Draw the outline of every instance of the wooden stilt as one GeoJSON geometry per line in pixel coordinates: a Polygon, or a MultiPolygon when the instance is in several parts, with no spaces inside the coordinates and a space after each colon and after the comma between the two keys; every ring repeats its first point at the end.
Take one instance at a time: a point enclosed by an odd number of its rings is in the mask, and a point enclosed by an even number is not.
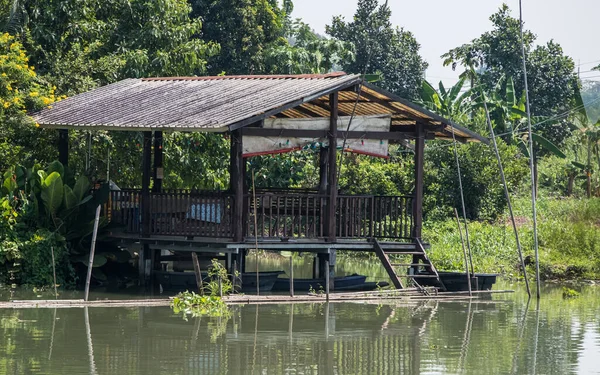
{"type": "Polygon", "coordinates": [[[163,164],[163,131],[154,131],[154,158],[153,181],[153,192],[162,192],[162,183],[164,175],[163,164]]]}
{"type": "Polygon", "coordinates": [[[69,152],[69,130],[63,129],[59,129],[58,147],[59,155],[58,159],[60,163],[64,166],[68,166],[69,152]]]}
{"type": "MultiPolygon", "coordinates": [[[[152,147],[152,133],[148,131],[143,132],[142,180],[142,190],[140,206],[141,206],[142,230],[142,236],[147,237],[151,234],[151,212],[150,191],[151,169],[152,147]]],[[[144,243],[140,252],[140,280],[143,284],[147,284],[150,280],[152,265],[152,258],[150,249],[148,245],[144,243]]]]}
{"type": "Polygon", "coordinates": [[[327,237],[330,242],[336,242],[336,217],[337,195],[337,133],[338,111],[338,92],[330,94],[329,99],[331,109],[330,118],[330,127],[328,137],[329,142],[328,161],[328,194],[329,198],[327,216],[327,237]]]}
{"type": "Polygon", "coordinates": [[[230,157],[230,189],[234,196],[233,217],[233,226],[234,242],[242,242],[244,235],[243,214],[244,202],[244,195],[243,188],[244,184],[243,177],[243,156],[242,131],[241,129],[231,132],[230,157]]]}

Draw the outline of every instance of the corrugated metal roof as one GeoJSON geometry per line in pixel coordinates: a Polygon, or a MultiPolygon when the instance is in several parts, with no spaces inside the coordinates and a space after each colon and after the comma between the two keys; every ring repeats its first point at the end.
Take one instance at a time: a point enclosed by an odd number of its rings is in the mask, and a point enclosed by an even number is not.
{"type": "Polygon", "coordinates": [[[355,115],[360,116],[389,114],[393,117],[391,131],[403,131],[402,127],[418,124],[431,125],[429,132],[440,138],[451,138],[451,125],[460,140],[488,141],[487,139],[375,86],[366,83],[360,87],[360,96],[357,101],[358,85],[361,81],[360,76],[338,72],[327,74],[197,77],[184,77],[128,79],[71,97],[33,115],[34,119],[43,127],[56,128],[123,130],[135,131],[162,130],[221,132],[245,126],[268,117],[329,117],[329,93],[339,92],[339,115],[350,115],[356,106],[355,115]]]}

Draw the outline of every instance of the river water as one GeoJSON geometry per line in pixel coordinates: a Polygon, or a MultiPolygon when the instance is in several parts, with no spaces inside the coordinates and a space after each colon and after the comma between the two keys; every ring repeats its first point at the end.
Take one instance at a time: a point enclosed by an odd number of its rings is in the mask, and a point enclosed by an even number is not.
{"type": "MultiPolygon", "coordinates": [[[[562,286],[545,285],[539,307],[535,300],[528,302],[522,285],[500,282],[494,289],[514,289],[515,293],[494,295],[492,299],[454,302],[432,301],[376,304],[356,303],[233,306],[230,318],[192,318],[185,320],[167,307],[39,309],[0,309],[0,374],[600,374],[600,287],[579,287],[580,297],[564,300],[562,286]]],[[[0,300],[23,298],[49,298],[48,292],[0,290],[0,300]]],[[[376,277],[383,278],[379,266],[362,263],[366,267],[372,267],[376,277]]],[[[116,296],[93,291],[92,298],[112,298],[116,296]]],[[[275,261],[260,262],[263,269],[277,265],[275,261]]],[[[341,262],[338,267],[349,272],[352,264],[341,262]]],[[[60,298],[80,298],[76,293],[64,293],[60,298]]],[[[306,269],[298,263],[298,273],[306,269]]]]}

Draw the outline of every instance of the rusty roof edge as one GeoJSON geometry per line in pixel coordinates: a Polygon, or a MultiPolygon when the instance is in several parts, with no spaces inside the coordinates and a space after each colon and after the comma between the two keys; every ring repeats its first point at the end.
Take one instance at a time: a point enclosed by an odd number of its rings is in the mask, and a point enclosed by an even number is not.
{"type": "Polygon", "coordinates": [[[348,88],[361,82],[362,80],[361,76],[357,74],[348,75],[337,77],[338,80],[344,79],[343,81],[328,88],[305,97],[288,102],[278,107],[272,108],[264,112],[233,123],[227,125],[230,131],[239,129],[266,118],[296,107],[325,95],[348,88]]]}
{"type": "Polygon", "coordinates": [[[455,123],[454,122],[424,108],[407,100],[400,97],[399,96],[379,87],[378,87],[367,82],[364,82],[364,86],[371,90],[375,91],[379,93],[387,96],[391,99],[400,103],[412,109],[420,112],[434,119],[434,120],[442,122],[444,125],[452,127],[457,130],[468,135],[468,136],[477,140],[489,146],[490,142],[488,138],[481,135],[455,123]]]}

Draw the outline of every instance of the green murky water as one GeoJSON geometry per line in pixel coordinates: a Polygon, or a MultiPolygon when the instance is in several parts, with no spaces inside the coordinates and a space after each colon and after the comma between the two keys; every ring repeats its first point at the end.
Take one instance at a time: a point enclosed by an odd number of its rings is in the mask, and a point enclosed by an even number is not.
{"type": "MultiPolygon", "coordinates": [[[[581,287],[581,297],[563,300],[561,287],[546,286],[538,309],[535,300],[529,303],[521,286],[500,284],[497,289],[517,289],[515,294],[495,295],[493,299],[468,302],[441,302],[429,301],[407,304],[374,304],[356,303],[234,306],[230,319],[191,319],[187,321],[173,314],[169,308],[96,308],[0,310],[0,374],[600,374],[600,287],[581,287]]],[[[0,299],[36,297],[29,292],[0,290],[0,299]]],[[[261,263],[263,269],[284,268],[276,259],[261,263]]],[[[338,267],[348,273],[367,271],[342,262],[338,267]]],[[[374,279],[386,280],[377,270],[374,279]]],[[[307,272],[299,263],[297,273],[307,272]]],[[[97,298],[110,297],[93,292],[97,298]]],[[[376,270],[378,265],[364,264],[376,270]]],[[[62,298],[75,298],[74,293],[62,298]]]]}

